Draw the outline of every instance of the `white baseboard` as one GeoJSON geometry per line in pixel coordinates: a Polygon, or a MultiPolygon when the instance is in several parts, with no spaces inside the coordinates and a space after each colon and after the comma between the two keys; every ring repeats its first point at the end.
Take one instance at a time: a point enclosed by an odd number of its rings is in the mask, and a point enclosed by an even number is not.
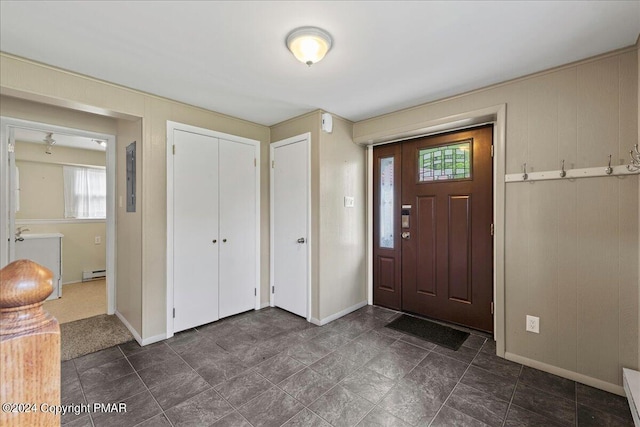
{"type": "Polygon", "coordinates": [[[165,340],[167,338],[165,334],[158,334],[160,335],[153,336],[142,340],[141,346],[143,346],[151,344],[165,340]]]}
{"type": "Polygon", "coordinates": [[[82,283],[82,280],[78,280],[74,281],[71,281],[62,283],[62,286],[68,285],[69,284],[82,283]]]}
{"type": "Polygon", "coordinates": [[[141,336],[138,333],[131,325],[127,320],[120,312],[116,310],[115,314],[120,320],[127,328],[132,334],[138,343],[138,344],[143,345],[141,336]]]}
{"type": "Polygon", "coordinates": [[[640,372],[631,369],[623,368],[623,379],[624,389],[626,393],[635,426],[640,427],[640,416],[639,412],[640,398],[640,372]]]}
{"type": "Polygon", "coordinates": [[[622,386],[614,384],[582,374],[561,368],[511,353],[505,351],[505,359],[512,361],[546,372],[565,378],[599,389],[622,396],[625,396],[624,390],[622,386]]]}
{"type": "Polygon", "coordinates": [[[350,307],[320,320],[312,317],[310,320],[310,322],[316,325],[321,326],[325,325],[339,318],[344,316],[365,306],[368,305],[367,301],[363,301],[350,307]]]}

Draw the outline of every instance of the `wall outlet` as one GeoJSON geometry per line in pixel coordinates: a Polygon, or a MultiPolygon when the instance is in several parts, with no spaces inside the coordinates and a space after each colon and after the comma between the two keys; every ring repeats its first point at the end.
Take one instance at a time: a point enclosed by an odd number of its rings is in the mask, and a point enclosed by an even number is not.
{"type": "Polygon", "coordinates": [[[95,236],[94,243],[97,245],[101,244],[101,236],[95,236]]]}
{"type": "Polygon", "coordinates": [[[355,206],[355,202],[354,197],[350,196],[345,196],[344,199],[344,207],[351,208],[352,208],[355,206]]]}
{"type": "Polygon", "coordinates": [[[539,317],[527,315],[526,318],[526,331],[535,333],[539,333],[539,317]]]}

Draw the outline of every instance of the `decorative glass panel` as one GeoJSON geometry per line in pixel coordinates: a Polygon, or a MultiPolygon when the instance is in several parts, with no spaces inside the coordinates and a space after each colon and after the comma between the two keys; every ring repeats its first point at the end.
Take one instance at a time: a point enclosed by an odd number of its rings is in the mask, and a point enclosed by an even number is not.
{"type": "Polygon", "coordinates": [[[418,155],[418,176],[419,182],[427,182],[445,180],[467,179],[471,177],[471,141],[467,141],[449,145],[420,149],[418,155]]]}
{"type": "Polygon", "coordinates": [[[380,158],[380,204],[379,208],[380,216],[380,247],[385,248],[394,248],[394,161],[394,157],[380,158]]]}

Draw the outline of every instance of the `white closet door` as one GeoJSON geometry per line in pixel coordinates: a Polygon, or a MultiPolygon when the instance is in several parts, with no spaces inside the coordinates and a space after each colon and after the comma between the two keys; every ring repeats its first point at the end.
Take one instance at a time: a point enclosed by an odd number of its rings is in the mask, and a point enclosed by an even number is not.
{"type": "Polygon", "coordinates": [[[255,289],[257,285],[256,258],[256,182],[255,149],[252,145],[220,139],[220,164],[219,169],[220,213],[220,272],[219,313],[221,318],[253,309],[255,305],[255,289]]]}
{"type": "Polygon", "coordinates": [[[220,241],[218,234],[218,138],[178,130],[174,130],[175,153],[172,157],[174,170],[173,176],[174,200],[173,206],[174,230],[174,278],[174,305],[175,311],[174,332],[176,332],[218,320],[218,256],[220,241]]]}
{"type": "Polygon", "coordinates": [[[273,267],[274,301],[275,305],[300,316],[307,317],[308,285],[308,237],[307,233],[309,161],[308,152],[308,140],[305,139],[291,143],[272,146],[272,159],[276,165],[272,168],[273,192],[271,200],[273,216],[272,221],[273,227],[272,232],[273,246],[272,263],[273,267]]]}

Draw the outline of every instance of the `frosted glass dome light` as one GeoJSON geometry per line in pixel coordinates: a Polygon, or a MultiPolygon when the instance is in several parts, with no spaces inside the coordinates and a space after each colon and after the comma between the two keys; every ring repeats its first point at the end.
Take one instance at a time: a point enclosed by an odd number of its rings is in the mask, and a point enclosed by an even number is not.
{"type": "Polygon", "coordinates": [[[301,27],[291,31],[287,37],[286,42],[288,48],[299,61],[304,63],[310,67],[313,64],[322,60],[327,53],[331,49],[332,43],[332,37],[325,31],[316,27],[301,27]]]}

